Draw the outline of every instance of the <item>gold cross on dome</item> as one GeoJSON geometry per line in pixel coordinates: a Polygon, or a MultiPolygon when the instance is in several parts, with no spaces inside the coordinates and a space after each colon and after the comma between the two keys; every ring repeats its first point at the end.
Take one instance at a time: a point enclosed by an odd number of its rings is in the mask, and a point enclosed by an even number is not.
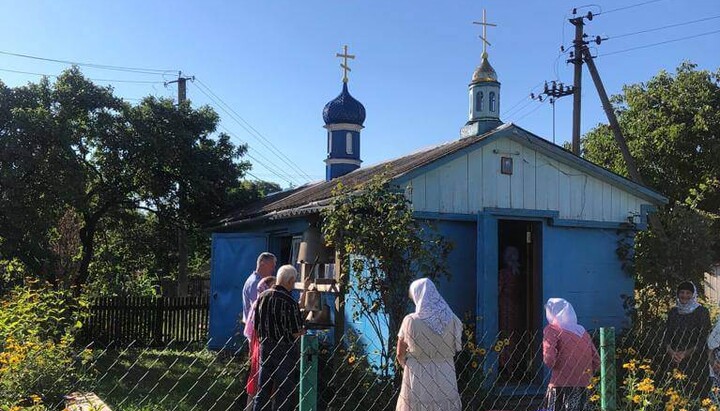
{"type": "Polygon", "coordinates": [[[483,25],[482,26],[482,35],[478,37],[483,41],[483,55],[487,55],[486,48],[486,47],[491,45],[487,39],[487,34],[486,30],[488,26],[493,27],[497,27],[497,24],[489,23],[486,20],[486,11],[487,10],[483,9],[483,18],[482,22],[475,22],[474,20],[473,24],[483,25]]]}
{"type": "Polygon", "coordinates": [[[348,46],[344,44],[344,51],[342,54],[338,53],[336,53],[336,57],[341,58],[343,58],[343,62],[339,65],[343,70],[343,82],[346,83],[348,82],[348,78],[347,74],[351,70],[348,64],[348,59],[355,59],[355,55],[352,55],[348,54],[348,46]]]}

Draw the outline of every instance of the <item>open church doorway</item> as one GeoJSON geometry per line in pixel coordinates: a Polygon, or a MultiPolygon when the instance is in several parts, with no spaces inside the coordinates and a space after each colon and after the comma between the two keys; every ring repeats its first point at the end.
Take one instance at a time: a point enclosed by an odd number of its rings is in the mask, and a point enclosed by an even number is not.
{"type": "Polygon", "coordinates": [[[533,221],[511,220],[498,220],[498,341],[501,346],[498,362],[499,377],[504,381],[510,383],[531,384],[542,380],[542,317],[543,313],[541,259],[542,254],[541,233],[542,223],[533,221]]]}

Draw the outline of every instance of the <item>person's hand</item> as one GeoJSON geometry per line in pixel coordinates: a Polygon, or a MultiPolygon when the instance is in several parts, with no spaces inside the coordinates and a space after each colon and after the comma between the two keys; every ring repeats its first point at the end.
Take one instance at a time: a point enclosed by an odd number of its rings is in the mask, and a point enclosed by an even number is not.
{"type": "Polygon", "coordinates": [[[720,361],[716,361],[718,360],[712,362],[711,367],[713,371],[716,375],[720,375],[720,361]]]}
{"type": "Polygon", "coordinates": [[[681,354],[678,352],[670,349],[669,348],[668,353],[670,356],[672,362],[676,364],[679,364],[682,359],[679,354],[681,354]]]}

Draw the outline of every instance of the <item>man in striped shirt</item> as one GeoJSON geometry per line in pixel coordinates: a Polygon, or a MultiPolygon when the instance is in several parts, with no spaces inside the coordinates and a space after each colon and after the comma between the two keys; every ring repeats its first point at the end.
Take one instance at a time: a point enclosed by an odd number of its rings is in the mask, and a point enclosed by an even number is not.
{"type": "Polygon", "coordinates": [[[304,331],[302,319],[298,303],[294,299],[291,294],[297,275],[296,269],[291,265],[284,265],[278,270],[276,284],[270,289],[262,293],[258,298],[254,314],[255,318],[254,329],[260,341],[260,351],[259,392],[255,398],[254,411],[268,411],[273,409],[271,405],[274,401],[276,410],[293,410],[296,400],[292,396],[297,394],[299,359],[298,341],[304,331]],[[273,386],[275,386],[274,398],[271,397],[273,386]]]}

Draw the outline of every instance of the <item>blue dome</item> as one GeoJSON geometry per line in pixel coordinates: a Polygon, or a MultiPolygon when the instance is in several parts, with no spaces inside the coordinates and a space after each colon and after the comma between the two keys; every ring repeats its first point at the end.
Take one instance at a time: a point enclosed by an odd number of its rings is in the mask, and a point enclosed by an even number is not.
{"type": "Polygon", "coordinates": [[[325,105],[323,112],[323,119],[326,125],[343,123],[356,124],[362,126],[366,117],[366,112],[364,106],[357,100],[350,95],[347,87],[347,83],[343,83],[343,89],[340,95],[325,105]]]}

